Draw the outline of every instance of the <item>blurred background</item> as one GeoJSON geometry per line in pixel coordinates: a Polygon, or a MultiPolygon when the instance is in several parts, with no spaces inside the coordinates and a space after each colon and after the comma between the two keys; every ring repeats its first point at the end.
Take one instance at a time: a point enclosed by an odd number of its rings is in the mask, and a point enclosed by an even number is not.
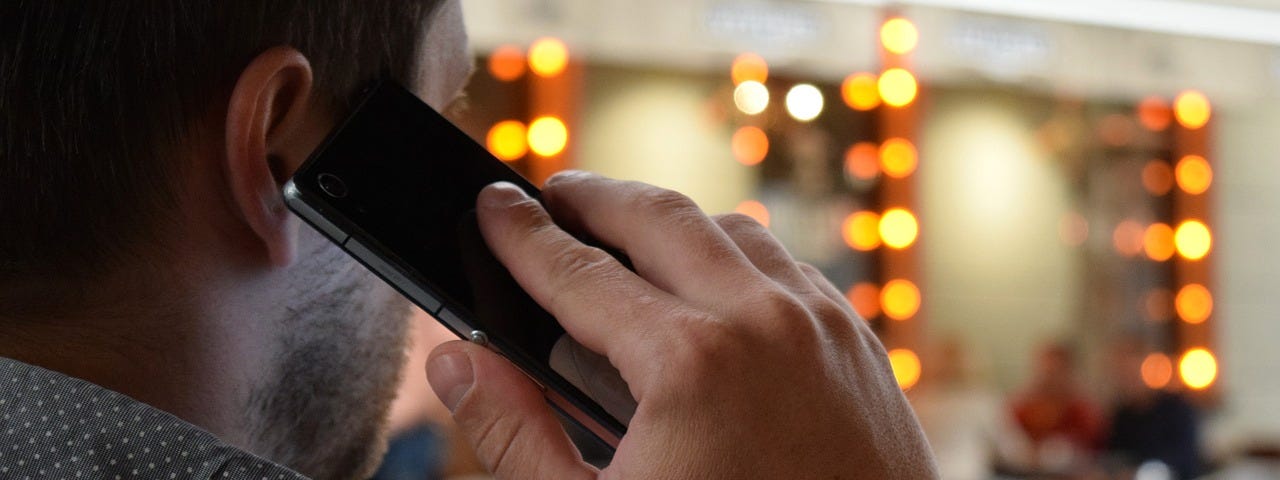
{"type": "MultiPolygon", "coordinates": [[[[567,167],[652,183],[686,193],[710,213],[742,212],[763,222],[799,259],[821,268],[882,337],[900,383],[918,411],[948,479],[1025,478],[1280,478],[1280,321],[1280,251],[1280,21],[1280,2],[1269,0],[903,0],[762,1],[758,0],[463,0],[478,69],[456,118],[473,137],[536,182],[567,167]]],[[[458,447],[441,454],[445,464],[466,456],[458,447]]]]}

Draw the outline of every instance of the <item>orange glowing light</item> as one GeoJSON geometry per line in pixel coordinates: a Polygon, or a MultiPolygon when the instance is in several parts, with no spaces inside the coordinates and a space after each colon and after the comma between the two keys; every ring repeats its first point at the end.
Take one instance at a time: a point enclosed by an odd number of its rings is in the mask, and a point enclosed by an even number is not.
{"type": "Polygon", "coordinates": [[[763,84],[767,81],[768,75],[768,66],[765,60],[757,54],[751,53],[744,53],[735,58],[731,68],[731,76],[735,85],[748,81],[755,81],[763,84]]]}
{"type": "Polygon", "coordinates": [[[1158,132],[1166,130],[1171,124],[1173,120],[1173,113],[1168,103],[1163,98],[1156,96],[1146,98],[1137,106],[1137,115],[1140,123],[1149,131],[1158,132]]]}
{"type": "Polygon", "coordinates": [[[1211,352],[1203,348],[1196,348],[1188,351],[1184,354],[1179,362],[1179,373],[1184,383],[1194,390],[1202,390],[1213,384],[1216,379],[1218,371],[1217,360],[1211,352]]]}
{"type": "Polygon", "coordinates": [[[1199,260],[1205,257],[1210,251],[1212,247],[1212,234],[1205,224],[1197,220],[1189,220],[1180,224],[1175,231],[1175,243],[1177,251],[1181,256],[1189,260],[1199,260]]]}
{"type": "Polygon", "coordinates": [[[544,116],[536,119],[530,124],[527,134],[528,143],[531,149],[539,155],[546,157],[554,156],[563,152],[568,143],[568,130],[563,121],[553,116],[544,116]]]}
{"type": "Polygon", "coordinates": [[[866,142],[860,142],[852,146],[846,151],[845,158],[845,171],[852,178],[862,180],[873,180],[880,172],[879,150],[874,143],[866,142]]]}
{"type": "Polygon", "coordinates": [[[555,77],[564,72],[567,67],[569,59],[568,47],[559,39],[547,37],[538,40],[533,43],[529,51],[529,66],[534,73],[542,77],[555,77]]]}
{"type": "Polygon", "coordinates": [[[868,73],[856,73],[846,78],[842,84],[841,90],[843,99],[850,108],[859,111],[871,111],[880,105],[881,100],[877,84],[877,79],[875,75],[868,73]]]}
{"type": "Polygon", "coordinates": [[[879,223],[879,233],[884,243],[894,249],[904,249],[912,245],[918,237],[919,227],[916,217],[910,212],[904,209],[896,208],[885,212],[879,223]]]}
{"type": "Polygon", "coordinates": [[[1214,303],[1211,292],[1204,286],[1199,284],[1189,284],[1180,289],[1175,300],[1175,307],[1180,319],[1190,324],[1199,324],[1205,322],[1212,314],[1214,303]]]}
{"type": "Polygon", "coordinates": [[[770,144],[768,137],[760,128],[752,126],[745,126],[737,130],[731,140],[731,147],[734,155],[738,162],[748,166],[757,165],[763,161],[769,152],[770,144]]]}
{"type": "Polygon", "coordinates": [[[1144,189],[1154,196],[1162,196],[1167,194],[1171,190],[1174,183],[1174,175],[1172,170],[1166,162],[1161,160],[1150,160],[1144,167],[1142,173],[1142,180],[1144,189]]]}
{"type": "Polygon", "coordinates": [[[1174,237],[1174,231],[1169,225],[1162,223],[1156,223],[1149,226],[1144,233],[1143,242],[1144,250],[1148,258],[1155,261],[1161,262],[1171,259],[1175,252],[1174,237]]]}
{"type": "Polygon", "coordinates": [[[1169,320],[1171,313],[1170,307],[1173,302],[1173,294],[1167,289],[1160,288],[1149,291],[1144,297],[1143,302],[1147,318],[1155,322],[1163,322],[1169,320]]]}
{"type": "Polygon", "coordinates": [[[909,53],[915,49],[918,44],[919,38],[919,33],[915,25],[910,21],[904,18],[899,17],[890,19],[883,24],[880,31],[880,36],[882,44],[887,51],[894,54],[901,55],[909,53]]]}
{"type": "Polygon", "coordinates": [[[921,292],[915,284],[907,280],[898,279],[888,282],[881,291],[881,307],[885,315],[892,319],[900,321],[908,320],[917,314],[921,305],[921,292]]]}
{"type": "Polygon", "coordinates": [[[863,282],[855,285],[846,292],[846,297],[858,315],[865,320],[870,320],[874,319],[880,315],[880,290],[875,284],[867,282],[863,282]]]}
{"type": "Polygon", "coordinates": [[[1133,257],[1142,253],[1144,249],[1144,240],[1145,230],[1138,222],[1131,220],[1125,220],[1118,224],[1113,234],[1113,244],[1118,253],[1127,257],[1133,257]]]}
{"type": "Polygon", "coordinates": [[[1168,356],[1161,353],[1152,353],[1145,358],[1141,365],[1141,374],[1143,382],[1150,388],[1156,390],[1165,388],[1172,381],[1173,369],[1172,362],[1168,356]]]}
{"type": "Polygon", "coordinates": [[[1070,212],[1062,217],[1059,227],[1060,238],[1065,245],[1076,247],[1083,245],[1088,239],[1090,230],[1088,220],[1081,214],[1074,212],[1070,212]]]}
{"type": "Polygon", "coordinates": [[[751,200],[741,202],[736,208],[734,212],[748,216],[754,219],[763,226],[767,228],[770,226],[770,213],[766,206],[759,201],[751,200]]]}
{"type": "Polygon", "coordinates": [[[878,230],[881,218],[876,214],[868,211],[854,213],[847,217],[843,224],[842,232],[845,243],[851,248],[858,251],[871,251],[881,246],[881,238],[878,230]]]}
{"type": "Polygon", "coordinates": [[[493,155],[501,160],[509,162],[517,160],[525,156],[529,149],[526,128],[523,123],[513,120],[507,120],[495,124],[489,131],[486,137],[486,143],[489,150],[493,155]]]}
{"type": "Polygon", "coordinates": [[[884,103],[894,107],[904,107],[914,102],[918,94],[919,86],[915,77],[909,71],[899,68],[893,68],[884,72],[880,77],[877,84],[878,90],[884,103]]]}
{"type": "Polygon", "coordinates": [[[491,75],[496,79],[500,81],[507,82],[513,81],[519,78],[524,74],[526,66],[526,61],[523,53],[518,47],[507,45],[499,47],[492,52],[489,58],[488,69],[491,75]]]}
{"type": "Polygon", "coordinates": [[[906,390],[911,388],[916,385],[920,378],[922,367],[919,358],[913,351],[906,349],[895,349],[888,352],[888,356],[895,378],[901,389],[906,390]]]}
{"type": "Polygon", "coordinates": [[[1212,117],[1212,107],[1206,96],[1200,92],[1192,90],[1183,92],[1174,101],[1174,113],[1177,120],[1184,128],[1195,130],[1204,127],[1212,117]]]}
{"type": "Polygon", "coordinates": [[[880,149],[881,166],[885,174],[890,177],[899,179],[908,177],[916,170],[918,163],[918,152],[916,148],[910,141],[900,138],[892,138],[884,142],[880,149]]]}
{"type": "Polygon", "coordinates": [[[1178,186],[1187,193],[1193,195],[1200,195],[1209,189],[1213,180],[1213,171],[1207,160],[1203,156],[1195,155],[1189,155],[1182,158],[1177,164],[1175,174],[1178,186]]]}

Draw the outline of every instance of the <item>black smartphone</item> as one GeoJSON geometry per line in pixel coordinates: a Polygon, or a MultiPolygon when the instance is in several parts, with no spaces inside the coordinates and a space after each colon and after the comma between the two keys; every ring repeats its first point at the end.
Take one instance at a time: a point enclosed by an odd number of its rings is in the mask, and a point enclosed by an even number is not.
{"type": "Polygon", "coordinates": [[[538,189],[409,91],[386,80],[367,89],[351,115],[338,126],[283,187],[287,207],[459,336],[503,354],[541,386],[550,404],[615,449],[636,406],[625,385],[606,360],[574,342],[553,317],[526,294],[487,248],[478,228],[475,206],[481,188],[498,181],[512,182],[537,199],[538,189]]]}

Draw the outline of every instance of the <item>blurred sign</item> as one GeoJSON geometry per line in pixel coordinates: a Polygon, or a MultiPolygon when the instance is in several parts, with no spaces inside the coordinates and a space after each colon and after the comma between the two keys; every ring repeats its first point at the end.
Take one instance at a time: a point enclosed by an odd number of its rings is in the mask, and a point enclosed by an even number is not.
{"type": "Polygon", "coordinates": [[[956,58],[962,58],[979,69],[998,79],[1015,80],[1034,69],[1045,67],[1054,50],[1050,34],[1042,27],[1021,22],[971,17],[958,17],[950,28],[946,38],[946,46],[956,58]]]}
{"type": "Polygon", "coordinates": [[[720,2],[712,5],[703,15],[704,26],[711,36],[757,44],[773,45],[807,43],[818,41],[823,34],[824,24],[820,15],[812,9],[801,5],[746,2],[720,2]]]}

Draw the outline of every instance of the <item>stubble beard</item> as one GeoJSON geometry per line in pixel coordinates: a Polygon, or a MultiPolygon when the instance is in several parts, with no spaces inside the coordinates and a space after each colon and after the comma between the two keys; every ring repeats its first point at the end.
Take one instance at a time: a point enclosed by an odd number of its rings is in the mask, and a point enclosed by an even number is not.
{"type": "Polygon", "coordinates": [[[386,450],[386,422],[406,358],[409,303],[318,233],[305,228],[300,240],[300,260],[289,279],[289,296],[277,344],[280,352],[267,381],[251,391],[249,413],[253,419],[253,441],[262,455],[312,478],[328,479],[368,478],[386,450]]]}

